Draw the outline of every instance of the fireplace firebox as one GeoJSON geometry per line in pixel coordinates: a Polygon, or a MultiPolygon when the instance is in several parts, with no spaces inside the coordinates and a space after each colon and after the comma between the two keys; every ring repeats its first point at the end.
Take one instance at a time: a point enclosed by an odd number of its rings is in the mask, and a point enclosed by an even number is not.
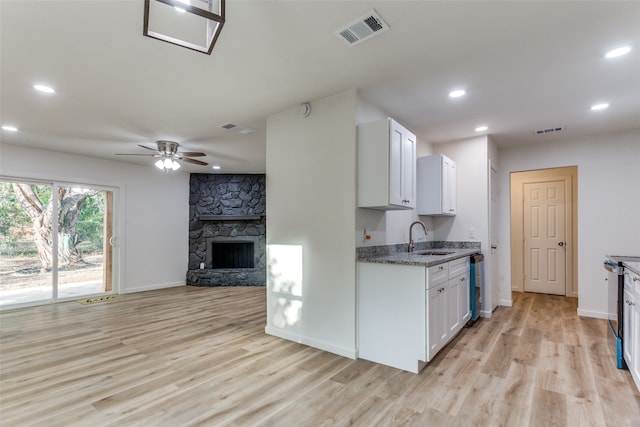
{"type": "Polygon", "coordinates": [[[214,269],[239,268],[254,268],[254,241],[235,241],[231,242],[219,241],[213,241],[211,244],[211,259],[212,263],[211,268],[214,269]]]}

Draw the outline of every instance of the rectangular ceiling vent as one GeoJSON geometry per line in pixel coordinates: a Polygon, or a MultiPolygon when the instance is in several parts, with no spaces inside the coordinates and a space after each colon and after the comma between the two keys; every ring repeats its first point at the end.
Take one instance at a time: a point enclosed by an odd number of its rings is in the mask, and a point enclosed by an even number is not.
{"type": "Polygon", "coordinates": [[[558,126],[554,127],[546,128],[534,130],[533,133],[536,135],[546,135],[548,134],[561,132],[565,130],[565,126],[558,126]]]}
{"type": "Polygon", "coordinates": [[[375,10],[372,11],[361,17],[350,24],[336,31],[335,34],[345,42],[349,46],[354,46],[379,34],[388,30],[389,26],[385,23],[375,10]]]}
{"type": "Polygon", "coordinates": [[[253,133],[257,130],[256,129],[232,123],[228,123],[220,126],[223,128],[237,133],[244,134],[249,134],[253,133]]]}

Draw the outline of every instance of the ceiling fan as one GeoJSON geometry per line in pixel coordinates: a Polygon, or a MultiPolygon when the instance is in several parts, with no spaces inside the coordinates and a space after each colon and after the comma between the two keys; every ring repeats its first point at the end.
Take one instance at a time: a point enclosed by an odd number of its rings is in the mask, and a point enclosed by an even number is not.
{"type": "Polygon", "coordinates": [[[202,157],[207,155],[201,152],[177,152],[180,145],[178,142],[164,140],[156,141],[157,148],[152,148],[138,144],[138,146],[147,150],[153,151],[153,154],[130,154],[118,153],[115,155],[148,156],[159,158],[155,165],[164,171],[175,170],[179,168],[180,166],[177,161],[180,161],[205,166],[209,164],[207,163],[190,157],[202,157]]]}

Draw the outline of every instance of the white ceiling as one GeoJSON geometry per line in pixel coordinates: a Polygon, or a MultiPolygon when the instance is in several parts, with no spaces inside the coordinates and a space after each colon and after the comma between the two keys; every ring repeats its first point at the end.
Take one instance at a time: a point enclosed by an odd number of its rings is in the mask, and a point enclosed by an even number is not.
{"type": "MultiPolygon", "coordinates": [[[[204,161],[223,166],[221,172],[265,172],[266,117],[290,107],[353,88],[429,142],[438,143],[474,136],[474,127],[485,123],[498,147],[640,127],[640,1],[425,1],[227,0],[225,25],[211,56],[142,36],[144,0],[0,0],[1,38],[1,123],[18,126],[19,132],[2,131],[2,142],[149,165],[151,157],[116,157],[114,153],[144,153],[136,144],[152,145],[158,138],[179,141],[187,151],[205,151],[204,161]],[[375,8],[391,29],[357,46],[347,47],[333,32],[375,8]],[[630,55],[610,61],[602,58],[606,50],[626,44],[635,46],[630,55]],[[230,122],[257,129],[252,135],[235,134],[219,127],[230,122]],[[567,130],[556,135],[534,136],[533,129],[565,125],[567,130]],[[31,89],[35,82],[45,82],[55,87],[58,93],[46,96],[31,89]],[[448,99],[447,92],[456,87],[465,87],[468,95],[460,99],[448,99]],[[592,103],[608,101],[611,108],[599,112],[589,111],[592,103]]],[[[184,165],[188,172],[214,172],[208,166],[184,165]]]]}

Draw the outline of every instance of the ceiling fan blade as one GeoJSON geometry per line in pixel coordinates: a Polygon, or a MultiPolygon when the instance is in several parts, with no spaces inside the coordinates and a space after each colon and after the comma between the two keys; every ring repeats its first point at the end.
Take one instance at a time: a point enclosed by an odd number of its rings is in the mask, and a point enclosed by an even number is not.
{"type": "Polygon", "coordinates": [[[176,154],[180,157],[201,157],[206,156],[206,154],[201,152],[180,152],[176,154]]]}
{"type": "Polygon", "coordinates": [[[187,158],[179,158],[180,161],[183,161],[189,163],[200,165],[208,165],[208,163],[193,159],[187,158]]]}
{"type": "Polygon", "coordinates": [[[121,153],[117,153],[114,155],[123,156],[146,156],[157,157],[160,155],[156,154],[137,154],[121,153]]]}
{"type": "Polygon", "coordinates": [[[138,144],[139,147],[156,152],[159,151],[156,148],[152,148],[144,146],[145,145],[138,144]]]}

